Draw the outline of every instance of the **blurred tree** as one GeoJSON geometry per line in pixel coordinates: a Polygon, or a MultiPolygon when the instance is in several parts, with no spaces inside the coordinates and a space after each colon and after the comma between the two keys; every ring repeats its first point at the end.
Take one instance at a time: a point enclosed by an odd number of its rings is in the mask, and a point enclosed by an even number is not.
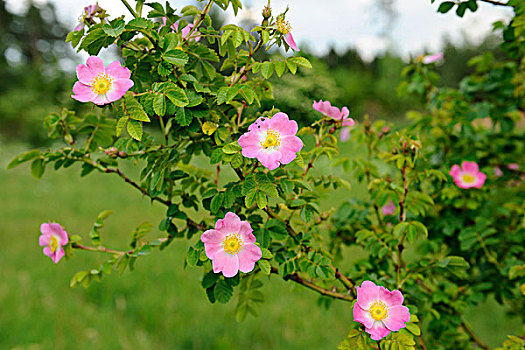
{"type": "Polygon", "coordinates": [[[70,82],[74,76],[67,75],[59,69],[60,61],[67,58],[71,52],[63,41],[68,31],[57,19],[53,5],[48,3],[36,5],[30,2],[25,13],[20,15],[7,12],[5,1],[0,1],[0,133],[3,138],[19,140],[36,144],[42,144],[45,135],[41,127],[44,116],[52,110],[69,94],[70,82]]]}

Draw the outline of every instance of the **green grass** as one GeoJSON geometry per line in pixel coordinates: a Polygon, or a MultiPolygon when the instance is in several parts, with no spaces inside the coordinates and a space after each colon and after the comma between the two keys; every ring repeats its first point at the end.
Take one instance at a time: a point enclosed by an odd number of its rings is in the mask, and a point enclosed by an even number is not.
{"type": "MultiPolygon", "coordinates": [[[[133,273],[126,272],[121,278],[116,273],[86,289],[69,287],[69,281],[75,272],[97,266],[104,258],[96,253],[76,252],[72,260],[55,265],[43,254],[37,243],[40,223],[49,220],[61,222],[71,234],[79,234],[86,238],[93,221],[99,212],[106,209],[115,210],[103,231],[103,238],[108,246],[123,249],[130,232],[141,222],[150,221],[156,226],[164,214],[165,208],[150,202],[113,175],[94,174],[82,179],[76,166],[59,172],[48,171],[41,180],[33,180],[26,165],[9,171],[4,170],[8,159],[24,149],[0,146],[0,239],[3,245],[0,261],[0,349],[302,349],[334,349],[343,338],[352,322],[350,304],[337,301],[328,310],[317,307],[317,295],[301,287],[274,277],[264,281],[266,301],[258,318],[249,316],[243,324],[235,321],[235,298],[227,305],[209,303],[200,284],[201,270],[183,268],[184,257],[189,243],[180,239],[163,252],[156,252],[139,260],[133,273]]],[[[475,330],[481,331],[480,337],[492,343],[501,343],[507,333],[520,328],[516,320],[507,320],[499,307],[495,314],[489,314],[495,303],[490,303],[468,313],[475,330]]],[[[323,198],[324,205],[340,203],[350,196],[363,196],[363,187],[356,186],[354,191],[324,192],[323,198]]],[[[346,152],[355,152],[347,147],[346,152]]]]}

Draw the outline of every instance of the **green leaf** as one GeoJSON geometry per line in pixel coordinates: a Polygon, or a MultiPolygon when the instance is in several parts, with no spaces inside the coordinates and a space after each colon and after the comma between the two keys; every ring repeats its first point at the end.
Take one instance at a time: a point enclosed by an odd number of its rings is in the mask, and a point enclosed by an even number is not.
{"type": "Polygon", "coordinates": [[[136,140],[140,141],[142,139],[142,135],[143,131],[141,122],[136,120],[129,120],[127,124],[127,130],[130,136],[136,140]]]}
{"type": "Polygon", "coordinates": [[[212,213],[217,213],[218,211],[222,206],[224,199],[224,193],[220,192],[221,193],[217,193],[212,199],[210,205],[210,209],[212,213]]]}
{"type": "Polygon", "coordinates": [[[286,59],[285,61],[289,71],[293,74],[295,75],[297,70],[297,66],[296,63],[295,63],[289,59],[286,59]]]}
{"type": "Polygon", "coordinates": [[[271,271],[271,266],[268,260],[262,260],[262,259],[258,261],[258,265],[263,273],[266,275],[270,275],[271,271]]]}
{"type": "Polygon", "coordinates": [[[108,35],[115,38],[122,34],[125,28],[125,24],[123,19],[118,19],[111,21],[110,24],[106,24],[102,26],[103,31],[108,35]]]}
{"type": "Polygon", "coordinates": [[[176,49],[175,50],[171,50],[166,52],[162,57],[164,60],[172,64],[179,66],[183,66],[188,62],[189,58],[187,54],[180,50],[176,49]]]}
{"type": "Polygon", "coordinates": [[[215,286],[214,291],[214,295],[216,300],[219,302],[224,304],[228,302],[231,298],[233,294],[233,287],[228,284],[225,280],[220,280],[215,286]]]}
{"type": "Polygon", "coordinates": [[[191,123],[193,117],[191,111],[186,109],[182,107],[178,109],[178,110],[175,118],[178,124],[182,126],[189,126],[191,123]]]}
{"type": "Polygon", "coordinates": [[[127,122],[128,122],[129,118],[128,116],[122,116],[118,121],[116,125],[116,136],[119,137],[122,133],[125,127],[127,122]]]}
{"type": "Polygon", "coordinates": [[[125,110],[127,114],[130,118],[135,120],[137,121],[150,122],[150,119],[144,110],[143,106],[132,96],[131,95],[127,95],[124,100],[125,108],[125,110]]]}
{"type": "Polygon", "coordinates": [[[265,79],[269,79],[272,75],[274,70],[274,65],[272,62],[268,61],[267,61],[262,64],[262,66],[261,73],[265,79]]]}
{"type": "Polygon", "coordinates": [[[205,274],[204,276],[201,284],[203,288],[207,289],[208,288],[212,287],[218,281],[220,277],[220,274],[212,272],[214,271],[212,270],[205,274]]]}
{"type": "Polygon", "coordinates": [[[308,59],[307,59],[303,57],[292,57],[288,59],[293,62],[298,66],[305,68],[312,68],[312,66],[308,59]]]}
{"type": "Polygon", "coordinates": [[[226,154],[234,154],[239,152],[243,149],[242,148],[238,143],[239,142],[235,141],[234,142],[227,144],[224,147],[223,145],[222,151],[226,154]]]}
{"type": "Polygon", "coordinates": [[[285,62],[280,60],[275,60],[277,61],[273,61],[273,62],[275,66],[275,71],[280,78],[284,73],[286,69],[286,64],[285,62]]]}
{"type": "Polygon", "coordinates": [[[412,333],[413,334],[417,336],[419,336],[421,334],[421,330],[420,330],[419,326],[413,323],[410,323],[406,324],[406,329],[412,333]]]}
{"type": "Polygon", "coordinates": [[[33,161],[31,165],[31,172],[34,177],[39,179],[40,178],[43,176],[45,169],[45,165],[43,159],[39,158],[33,161]]]}
{"type": "Polygon", "coordinates": [[[147,29],[148,27],[148,23],[149,21],[143,18],[136,18],[132,20],[126,25],[127,30],[128,29],[147,29]]]}
{"type": "Polygon", "coordinates": [[[158,116],[162,117],[165,115],[166,111],[166,103],[165,96],[162,94],[157,94],[154,100],[153,107],[155,112],[158,116]]]}
{"type": "Polygon", "coordinates": [[[186,260],[189,266],[196,266],[199,259],[199,251],[193,248],[194,247],[189,247],[189,248],[188,252],[186,256],[186,260]]]}
{"type": "Polygon", "coordinates": [[[267,205],[268,201],[267,196],[265,193],[261,192],[257,192],[256,197],[257,207],[258,205],[259,209],[264,209],[267,205]]]}
{"type": "Polygon", "coordinates": [[[456,10],[456,14],[460,17],[463,17],[468,7],[468,3],[463,2],[459,4],[456,10]]]}
{"type": "Polygon", "coordinates": [[[178,87],[174,84],[173,83],[169,83],[164,85],[163,84],[162,91],[170,101],[178,107],[183,107],[188,105],[189,104],[189,100],[184,91],[184,90],[178,87]]]}
{"type": "Polygon", "coordinates": [[[27,152],[26,152],[17,156],[13,159],[11,160],[7,166],[7,169],[11,169],[23,163],[38,157],[40,157],[41,153],[39,150],[32,150],[27,152]]]}
{"type": "Polygon", "coordinates": [[[452,9],[455,4],[455,3],[450,1],[446,1],[442,3],[441,3],[437,11],[440,13],[446,13],[452,9]]]}

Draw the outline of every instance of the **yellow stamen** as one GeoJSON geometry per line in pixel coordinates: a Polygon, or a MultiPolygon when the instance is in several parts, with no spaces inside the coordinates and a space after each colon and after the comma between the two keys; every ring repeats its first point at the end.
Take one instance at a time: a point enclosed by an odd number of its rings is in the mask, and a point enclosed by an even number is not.
{"type": "Polygon", "coordinates": [[[57,250],[59,243],[57,237],[53,235],[51,235],[49,243],[49,247],[51,251],[51,252],[55,252],[57,250]]]}
{"type": "Polygon", "coordinates": [[[99,95],[102,95],[107,93],[110,89],[112,85],[113,79],[105,74],[99,74],[98,76],[93,79],[91,83],[92,89],[93,92],[99,95]]]}
{"type": "Polygon", "coordinates": [[[463,182],[466,183],[471,183],[475,181],[475,177],[470,174],[464,174],[462,177],[463,182]]]}
{"type": "Polygon", "coordinates": [[[268,129],[267,132],[266,138],[264,142],[261,142],[261,146],[266,149],[270,148],[271,147],[280,147],[281,142],[280,133],[271,129],[268,129]]]}
{"type": "Polygon", "coordinates": [[[235,255],[239,253],[242,249],[244,244],[240,235],[236,233],[232,233],[232,234],[227,235],[223,240],[221,244],[225,252],[231,255],[235,255]]]}
{"type": "Polygon", "coordinates": [[[276,24],[279,31],[284,35],[288,34],[291,30],[291,26],[288,21],[284,21],[283,19],[278,19],[276,24]]]}
{"type": "Polygon", "coordinates": [[[372,318],[376,321],[381,321],[387,318],[388,316],[388,312],[389,310],[385,303],[384,303],[380,300],[376,300],[371,306],[369,310],[370,313],[372,318]]]}

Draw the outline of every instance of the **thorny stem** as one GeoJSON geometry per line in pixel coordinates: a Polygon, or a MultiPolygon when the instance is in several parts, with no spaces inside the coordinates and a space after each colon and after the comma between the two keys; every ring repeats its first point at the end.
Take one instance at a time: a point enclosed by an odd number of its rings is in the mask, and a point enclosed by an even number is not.
{"type": "Polygon", "coordinates": [[[189,41],[189,40],[197,29],[200,24],[204,19],[207,13],[209,12],[214,1],[215,0],[210,0],[206,5],[203,10],[199,17],[195,20],[193,28],[190,31],[186,37],[186,40],[189,41]]]}
{"type": "MultiPolygon", "coordinates": [[[[406,171],[407,165],[405,161],[402,170],[402,179],[404,192],[402,197],[399,202],[400,210],[400,222],[406,222],[406,211],[405,204],[406,198],[408,191],[408,185],[406,177],[406,171]]],[[[401,288],[400,280],[401,274],[401,270],[404,265],[403,258],[402,260],[402,255],[404,248],[403,244],[406,236],[406,229],[402,235],[397,246],[398,255],[397,259],[396,268],[396,284],[398,288],[401,288]]]]}
{"type": "Polygon", "coordinates": [[[103,252],[112,254],[123,255],[127,253],[132,253],[133,251],[128,252],[124,251],[119,251],[111,249],[109,249],[103,246],[95,247],[90,247],[82,245],[77,243],[73,243],[72,247],[78,249],[89,251],[98,252],[103,252]]]}

